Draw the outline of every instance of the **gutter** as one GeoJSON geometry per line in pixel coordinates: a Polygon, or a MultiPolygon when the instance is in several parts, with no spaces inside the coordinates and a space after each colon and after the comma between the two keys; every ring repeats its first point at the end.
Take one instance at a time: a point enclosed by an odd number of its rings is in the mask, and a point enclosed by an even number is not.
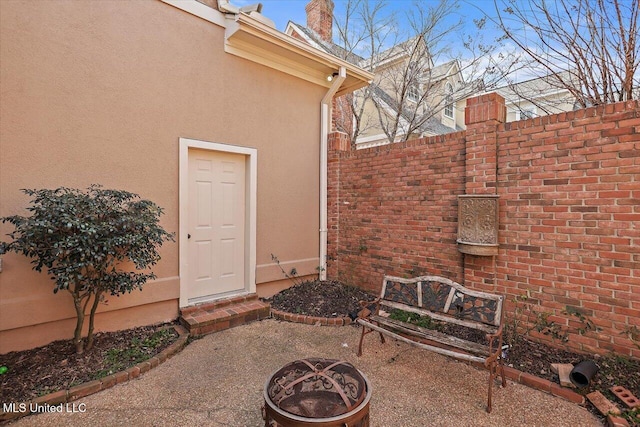
{"type": "Polygon", "coordinates": [[[235,6],[230,4],[229,0],[218,0],[218,8],[221,12],[226,13],[236,14],[240,13],[240,9],[239,8],[235,6]]]}
{"type": "Polygon", "coordinates": [[[338,74],[333,80],[331,86],[323,98],[321,102],[320,159],[320,227],[319,231],[320,243],[319,251],[320,255],[319,280],[326,280],[327,260],[327,223],[328,211],[327,204],[328,182],[327,174],[328,160],[328,134],[330,129],[331,119],[331,104],[334,96],[339,89],[346,78],[346,67],[340,66],[338,74]]]}

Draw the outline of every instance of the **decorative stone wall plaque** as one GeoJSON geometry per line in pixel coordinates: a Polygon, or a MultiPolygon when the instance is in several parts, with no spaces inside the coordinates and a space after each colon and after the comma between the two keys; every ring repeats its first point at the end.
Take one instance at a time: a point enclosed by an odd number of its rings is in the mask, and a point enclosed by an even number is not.
{"type": "Polygon", "coordinates": [[[459,205],[458,212],[458,250],[463,253],[482,256],[498,255],[498,195],[459,195],[458,200],[459,205]]]}

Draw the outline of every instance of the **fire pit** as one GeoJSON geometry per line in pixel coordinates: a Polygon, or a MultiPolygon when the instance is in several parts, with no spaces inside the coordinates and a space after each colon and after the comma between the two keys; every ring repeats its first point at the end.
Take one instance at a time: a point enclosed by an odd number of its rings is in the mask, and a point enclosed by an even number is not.
{"type": "Polygon", "coordinates": [[[264,418],[266,427],[299,427],[303,426],[344,427],[369,427],[369,403],[371,395],[371,389],[365,376],[351,364],[344,361],[316,358],[300,360],[288,364],[274,373],[266,382],[264,390],[264,418]]]}

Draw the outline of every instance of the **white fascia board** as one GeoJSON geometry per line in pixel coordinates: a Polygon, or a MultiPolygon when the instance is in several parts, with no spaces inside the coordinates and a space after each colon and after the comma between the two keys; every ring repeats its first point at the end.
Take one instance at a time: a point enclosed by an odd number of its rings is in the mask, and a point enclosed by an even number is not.
{"type": "Polygon", "coordinates": [[[378,140],[369,142],[356,142],[356,150],[360,150],[370,148],[381,146],[388,145],[390,144],[388,140],[384,139],[385,140],[379,139],[378,140]]]}
{"type": "MultiPolygon", "coordinates": [[[[372,135],[373,136],[358,138],[356,141],[356,150],[388,145],[392,144],[388,140],[386,135],[383,132],[382,134],[372,135]]],[[[394,143],[400,142],[405,135],[401,133],[396,136],[394,143]]]]}
{"type": "Polygon", "coordinates": [[[332,85],[326,78],[329,74],[336,72],[343,66],[347,72],[347,78],[344,84],[336,93],[336,97],[352,92],[369,84],[372,80],[374,75],[348,62],[314,47],[302,41],[283,33],[260,22],[242,13],[228,17],[225,34],[225,51],[232,54],[260,63],[264,65],[307,80],[328,88],[332,85]]]}
{"type": "Polygon", "coordinates": [[[373,135],[366,137],[361,137],[357,138],[356,143],[357,144],[372,142],[381,140],[385,139],[386,141],[387,137],[384,133],[380,133],[380,134],[373,135]]]}
{"type": "Polygon", "coordinates": [[[212,23],[225,28],[225,15],[219,11],[199,2],[195,0],[159,0],[161,1],[191,14],[212,23]]]}

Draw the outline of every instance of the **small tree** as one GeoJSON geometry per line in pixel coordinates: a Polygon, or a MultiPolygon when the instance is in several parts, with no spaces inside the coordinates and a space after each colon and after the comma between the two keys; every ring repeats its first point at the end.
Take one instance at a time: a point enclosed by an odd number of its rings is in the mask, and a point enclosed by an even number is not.
{"type": "Polygon", "coordinates": [[[608,103],[638,99],[640,79],[640,3],[636,0],[523,0],[518,2],[511,0],[494,0],[497,17],[495,21],[503,33],[502,38],[513,42],[529,60],[527,66],[530,71],[537,70],[559,89],[568,90],[581,108],[608,103]]]}
{"type": "Polygon", "coordinates": [[[21,190],[32,198],[31,206],[26,209],[33,214],[27,217],[17,215],[1,218],[2,222],[9,222],[15,226],[15,230],[7,235],[13,239],[10,243],[0,243],[0,253],[12,251],[32,258],[33,269],[39,272],[45,267],[55,284],[54,293],[64,289],[72,295],[77,318],[73,342],[79,355],[85,350],[82,333],[87,308],[91,302],[86,348],[90,350],[93,345],[94,318],[99,303],[107,293],[115,296],[141,288],[146,281],[157,277],[148,268],[161,260],[158,250],[164,241],[174,240],[173,234],[167,232],[158,224],[162,209],[152,202],[140,199],[138,195],[118,190],[107,190],[97,185],[91,185],[86,191],[66,188],[33,190],[21,190]]]}

